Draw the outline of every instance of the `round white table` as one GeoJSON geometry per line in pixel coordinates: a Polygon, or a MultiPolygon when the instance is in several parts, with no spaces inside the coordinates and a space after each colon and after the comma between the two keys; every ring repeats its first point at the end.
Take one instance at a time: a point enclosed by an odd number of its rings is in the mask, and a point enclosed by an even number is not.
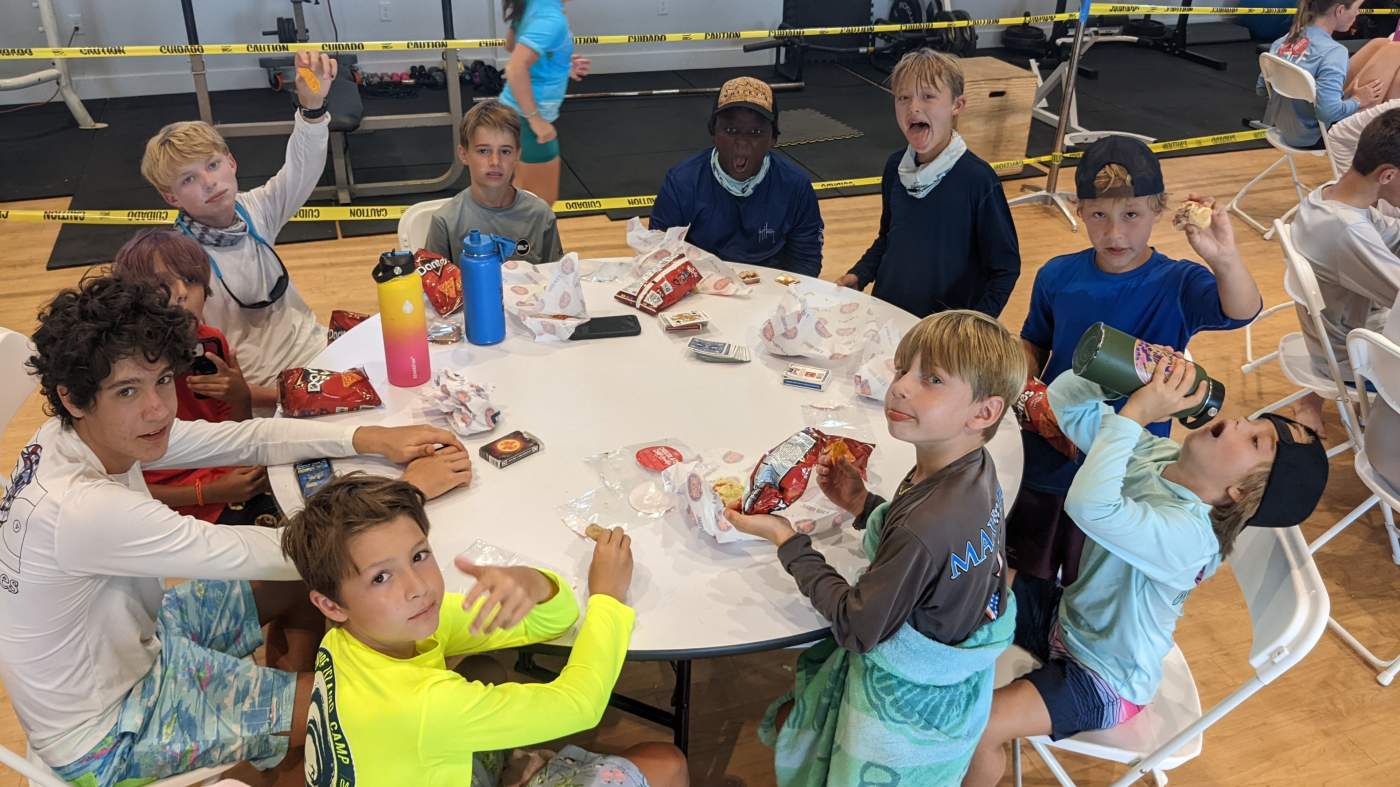
{"type": "MultiPolygon", "coordinates": [[[[750,364],[720,364],[701,361],[684,348],[692,334],[665,334],[657,320],[612,299],[621,282],[583,282],[590,316],[633,314],[642,322],[641,336],[540,344],[509,317],[507,340],[495,346],[432,345],[432,367],[463,369],[471,381],[494,386],[493,401],[504,413],[495,430],[463,440],[474,460],[474,482],[428,503],[431,542],[452,590],[469,582],[452,566],[452,558],[479,539],[574,580],[583,606],[593,543],[564,526],[555,507],[602,484],[584,457],[623,446],[671,436],[702,452],[736,450],[750,461],[804,426],[803,404],[845,403],[868,420],[867,437],[878,445],[869,462],[879,492],[887,496],[915,461],[913,447],[888,437],[881,405],[855,396],[851,376],[859,357],[840,363],[778,358],[761,349],[758,329],[786,290],[773,279],[781,272],[759,268],[763,281],[745,298],[691,294],[672,309],[704,310],[712,320],[701,336],[747,344],[754,358],[750,364]],[[502,470],[479,458],[478,447],[517,428],[539,437],[545,450],[502,470]],[[832,368],[832,382],[821,392],[781,385],[782,370],[792,361],[832,368]]],[[[688,660],[788,647],[819,640],[829,629],[780,564],[766,541],[720,544],[672,513],[632,531],[635,571],[628,600],[638,613],[628,658],[669,660],[678,664],[677,717],[688,702],[688,660]]],[[[396,388],[387,383],[379,318],[375,316],[346,333],[315,360],[318,367],[336,370],[364,366],[385,407],[320,418],[329,422],[389,425],[444,421],[426,412],[415,389],[396,388]]],[[[1008,417],[990,444],[1009,512],[1021,482],[1022,442],[1014,420],[1008,417]]],[[[848,527],[816,532],[813,543],[847,579],[866,565],[859,533],[848,527]]],[[[286,513],[299,509],[303,501],[289,465],[269,469],[273,490],[286,513]]],[[[332,460],[337,474],[357,469],[393,476],[399,469],[381,460],[361,457],[332,460]]],[[[861,294],[881,323],[892,318],[902,334],[917,321],[911,314],[861,294]]],[[[574,639],[572,632],[536,650],[564,654],[574,639]]],[[[584,261],[586,275],[601,261],[584,261]]]]}

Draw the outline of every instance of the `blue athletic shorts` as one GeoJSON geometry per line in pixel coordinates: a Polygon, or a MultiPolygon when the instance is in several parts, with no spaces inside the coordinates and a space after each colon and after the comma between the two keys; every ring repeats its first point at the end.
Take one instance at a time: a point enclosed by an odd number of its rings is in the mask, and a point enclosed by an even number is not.
{"type": "Polygon", "coordinates": [[[1038,690],[1052,720],[1051,738],[1057,741],[1085,731],[1111,728],[1129,720],[1140,711],[1141,707],[1124,699],[1096,673],[1077,662],[1063,646],[1057,608],[1063,590],[1052,582],[1019,573],[1012,584],[1017,606],[1015,644],[1031,653],[1042,665],[1024,677],[1038,690]]]}

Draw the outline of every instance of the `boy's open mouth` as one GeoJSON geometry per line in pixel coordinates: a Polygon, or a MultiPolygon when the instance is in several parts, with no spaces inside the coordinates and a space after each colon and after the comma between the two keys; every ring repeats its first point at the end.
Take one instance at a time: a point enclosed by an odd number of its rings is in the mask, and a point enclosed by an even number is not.
{"type": "Polygon", "coordinates": [[[1210,428],[1209,433],[1213,439],[1217,439],[1222,435],[1227,423],[1227,422],[1223,420],[1218,422],[1210,428]]]}

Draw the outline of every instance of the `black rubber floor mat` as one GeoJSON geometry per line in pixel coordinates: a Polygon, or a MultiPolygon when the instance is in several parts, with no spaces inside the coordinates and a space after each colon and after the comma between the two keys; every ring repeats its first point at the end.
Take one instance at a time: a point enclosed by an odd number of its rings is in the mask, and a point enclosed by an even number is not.
{"type": "Polygon", "coordinates": [[[776,146],[780,148],[858,138],[864,133],[812,108],[799,108],[781,112],[781,126],[782,134],[776,146]]]}

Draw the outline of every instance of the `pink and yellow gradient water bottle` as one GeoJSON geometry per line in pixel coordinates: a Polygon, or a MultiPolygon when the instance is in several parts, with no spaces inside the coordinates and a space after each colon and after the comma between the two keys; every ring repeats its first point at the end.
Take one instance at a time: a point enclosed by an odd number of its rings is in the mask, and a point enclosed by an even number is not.
{"type": "Polygon", "coordinates": [[[411,253],[404,251],[383,253],[372,273],[377,288],[388,380],[392,385],[400,387],[415,387],[427,382],[431,374],[422,283],[411,253]]]}

